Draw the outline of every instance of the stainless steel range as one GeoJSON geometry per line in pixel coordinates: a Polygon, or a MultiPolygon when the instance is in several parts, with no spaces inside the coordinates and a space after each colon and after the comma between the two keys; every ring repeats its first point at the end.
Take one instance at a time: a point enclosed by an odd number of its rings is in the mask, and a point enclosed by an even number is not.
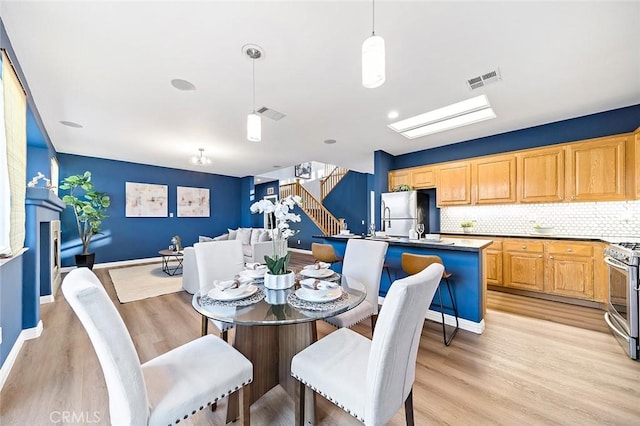
{"type": "Polygon", "coordinates": [[[615,336],[632,359],[638,359],[640,351],[639,325],[639,312],[640,284],[638,272],[639,266],[640,243],[616,243],[609,246],[605,251],[605,262],[608,266],[609,302],[605,316],[605,320],[615,336]]]}

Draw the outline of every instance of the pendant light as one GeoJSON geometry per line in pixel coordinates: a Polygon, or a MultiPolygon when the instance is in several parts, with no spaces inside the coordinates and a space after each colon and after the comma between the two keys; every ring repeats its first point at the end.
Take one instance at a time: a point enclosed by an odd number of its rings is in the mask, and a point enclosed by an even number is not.
{"type": "Polygon", "coordinates": [[[204,156],[204,148],[199,148],[199,156],[193,156],[191,160],[193,164],[198,165],[207,165],[211,163],[211,160],[207,157],[204,156]]]}
{"type": "Polygon", "coordinates": [[[362,83],[365,88],[376,88],[385,83],[385,43],[382,37],[375,35],[375,0],[372,0],[372,35],[365,40],[362,45],[362,83]]]}
{"type": "Polygon", "coordinates": [[[255,61],[263,56],[262,49],[255,45],[246,45],[242,49],[248,57],[252,60],[253,82],[253,111],[247,117],[247,139],[250,141],[257,142],[261,141],[261,117],[255,112],[255,61]]]}

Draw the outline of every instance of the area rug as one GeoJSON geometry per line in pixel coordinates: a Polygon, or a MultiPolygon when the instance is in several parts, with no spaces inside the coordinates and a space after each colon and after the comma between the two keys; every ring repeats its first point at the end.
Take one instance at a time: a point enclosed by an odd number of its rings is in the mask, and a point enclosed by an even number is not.
{"type": "Polygon", "coordinates": [[[163,272],[160,263],[113,269],[108,271],[114,286],[118,298],[121,303],[125,303],[177,292],[182,290],[182,275],[170,276],[163,272]]]}

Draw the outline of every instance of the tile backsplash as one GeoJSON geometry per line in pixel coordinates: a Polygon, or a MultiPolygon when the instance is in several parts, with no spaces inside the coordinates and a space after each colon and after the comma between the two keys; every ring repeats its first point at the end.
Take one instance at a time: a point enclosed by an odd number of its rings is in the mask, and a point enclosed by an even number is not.
{"type": "Polygon", "coordinates": [[[640,238],[640,201],[615,202],[556,203],[477,206],[466,206],[444,207],[440,209],[441,223],[441,232],[461,232],[460,223],[464,221],[475,221],[473,233],[510,234],[526,234],[533,231],[533,225],[538,224],[547,227],[554,227],[553,234],[569,236],[624,237],[640,238]]]}

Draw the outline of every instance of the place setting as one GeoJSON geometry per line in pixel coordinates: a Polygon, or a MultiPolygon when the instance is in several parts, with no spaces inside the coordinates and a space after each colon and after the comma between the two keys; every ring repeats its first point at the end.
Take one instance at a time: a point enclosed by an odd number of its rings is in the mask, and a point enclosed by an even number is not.
{"type": "Polygon", "coordinates": [[[234,307],[239,306],[247,306],[261,301],[265,296],[264,292],[257,286],[253,278],[238,274],[231,280],[214,280],[213,284],[213,288],[208,291],[201,299],[201,305],[228,306],[234,307]]]}
{"type": "Polygon", "coordinates": [[[307,311],[322,311],[335,310],[345,306],[348,301],[348,294],[342,290],[341,286],[338,282],[323,280],[315,278],[307,278],[299,281],[299,287],[287,296],[287,302],[295,308],[307,311]]]}
{"type": "Polygon", "coordinates": [[[330,281],[334,281],[338,279],[340,275],[330,269],[331,263],[317,261],[314,264],[305,266],[299,273],[300,276],[307,278],[326,279],[330,281]]]}

